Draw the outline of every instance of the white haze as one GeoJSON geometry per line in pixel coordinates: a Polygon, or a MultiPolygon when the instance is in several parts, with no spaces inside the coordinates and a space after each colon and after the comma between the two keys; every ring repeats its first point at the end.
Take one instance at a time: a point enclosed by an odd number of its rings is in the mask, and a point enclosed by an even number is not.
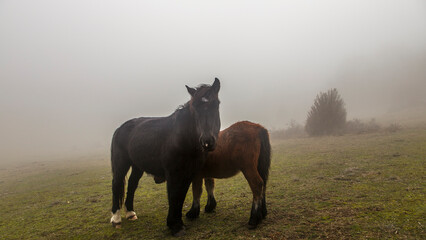
{"type": "Polygon", "coordinates": [[[345,1],[339,0],[245,1],[38,1],[2,0],[0,6],[0,161],[54,157],[108,152],[112,133],[123,121],[138,116],[167,116],[189,99],[184,85],[195,86],[201,83],[212,83],[215,77],[220,78],[222,85],[220,93],[222,128],[240,120],[249,120],[260,123],[270,129],[284,128],[292,118],[303,124],[308,110],[318,92],[334,87],[338,89],[346,103],[349,117],[376,117],[409,106],[426,106],[426,2],[411,0],[361,0],[345,1]]]}

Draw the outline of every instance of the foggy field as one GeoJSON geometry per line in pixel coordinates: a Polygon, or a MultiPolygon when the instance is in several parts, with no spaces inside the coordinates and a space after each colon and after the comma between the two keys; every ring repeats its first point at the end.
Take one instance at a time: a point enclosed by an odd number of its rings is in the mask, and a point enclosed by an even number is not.
{"type": "MultiPolygon", "coordinates": [[[[184,220],[187,228],[185,239],[309,239],[317,238],[344,239],[383,239],[387,238],[404,239],[424,239],[426,222],[425,188],[426,164],[426,127],[404,129],[395,133],[380,132],[371,134],[277,140],[273,141],[273,158],[267,191],[268,215],[256,230],[248,230],[246,226],[251,206],[251,191],[241,173],[232,179],[217,180],[216,195],[218,205],[215,213],[209,214],[202,212],[196,221],[184,220]]],[[[0,165],[0,207],[2,214],[0,221],[0,239],[149,239],[172,238],[165,222],[168,207],[167,202],[165,184],[156,185],[151,177],[144,175],[136,192],[135,207],[139,219],[133,223],[123,219],[122,229],[113,229],[109,223],[111,202],[109,156],[100,156],[57,162],[35,162],[18,165],[0,165]]],[[[190,209],[193,194],[189,192],[183,209],[184,213],[190,209]]],[[[206,202],[206,194],[204,190],[201,202],[203,206],[206,202]]]]}
{"type": "MultiPolygon", "coordinates": [[[[113,1],[95,0],[89,1],[21,0],[0,2],[0,214],[0,239],[173,239],[166,224],[168,209],[166,184],[156,184],[151,176],[143,175],[136,193],[134,207],[139,219],[133,223],[123,219],[122,229],[111,228],[112,178],[109,153],[114,130],[131,118],[169,116],[184,106],[198,105],[189,89],[211,84],[220,78],[219,107],[215,98],[201,115],[193,110],[185,123],[193,123],[192,128],[199,138],[216,129],[225,129],[237,121],[250,120],[269,129],[273,149],[270,175],[266,192],[268,215],[255,231],[247,229],[252,202],[252,192],[242,174],[216,182],[217,211],[209,215],[203,212],[207,194],[204,189],[200,218],[195,221],[184,220],[187,229],[185,239],[426,239],[426,1],[371,0],[199,1],[113,1]],[[214,111],[216,126],[200,130],[202,126],[214,111]],[[306,137],[322,135],[333,135],[328,137],[306,137]]],[[[193,193],[189,190],[183,209],[184,215],[191,207],[193,193]]],[[[182,129],[173,124],[161,129],[182,129]]],[[[202,104],[210,101],[200,94],[202,104]]],[[[143,123],[137,129],[151,129],[143,123]]]]}

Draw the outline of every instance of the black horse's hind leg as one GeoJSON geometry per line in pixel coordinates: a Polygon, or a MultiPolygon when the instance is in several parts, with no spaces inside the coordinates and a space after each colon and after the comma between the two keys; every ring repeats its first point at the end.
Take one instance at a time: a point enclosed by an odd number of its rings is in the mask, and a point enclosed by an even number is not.
{"type": "Polygon", "coordinates": [[[118,228],[121,224],[121,215],[120,210],[122,203],[124,195],[125,179],[126,174],[130,166],[130,165],[125,168],[121,169],[120,173],[117,170],[114,174],[112,182],[112,191],[113,195],[112,208],[112,212],[113,216],[111,218],[111,222],[113,226],[118,228]]]}
{"type": "Polygon", "coordinates": [[[128,187],[125,204],[126,208],[126,218],[130,220],[136,220],[137,218],[135,211],[134,213],[134,208],[133,204],[134,200],[134,195],[136,190],[138,186],[138,183],[143,174],[143,171],[142,171],[138,168],[136,166],[132,166],[132,171],[130,177],[128,181],[128,187]]]}
{"type": "Polygon", "coordinates": [[[200,211],[200,200],[202,192],[202,183],[203,179],[201,176],[197,176],[199,177],[194,178],[192,182],[193,199],[193,203],[191,209],[186,213],[186,217],[190,219],[194,219],[198,217],[199,217],[200,211]]]}
{"type": "Polygon", "coordinates": [[[213,211],[216,207],[217,204],[214,195],[214,179],[212,178],[204,178],[206,190],[208,194],[208,198],[207,203],[205,207],[205,212],[209,213],[213,211]]]}
{"type": "Polygon", "coordinates": [[[112,188],[112,194],[113,192],[112,201],[112,213],[111,222],[114,227],[119,227],[121,224],[121,216],[120,209],[124,198],[125,182],[125,177],[130,167],[130,161],[127,156],[123,155],[119,149],[113,147],[112,150],[111,161],[113,173],[112,188]]]}
{"type": "Polygon", "coordinates": [[[182,209],[183,205],[189,186],[191,183],[191,179],[187,177],[177,176],[167,176],[167,191],[168,195],[169,209],[167,219],[167,226],[171,229],[172,235],[177,236],[181,236],[185,234],[184,229],[182,218],[182,209]]]}

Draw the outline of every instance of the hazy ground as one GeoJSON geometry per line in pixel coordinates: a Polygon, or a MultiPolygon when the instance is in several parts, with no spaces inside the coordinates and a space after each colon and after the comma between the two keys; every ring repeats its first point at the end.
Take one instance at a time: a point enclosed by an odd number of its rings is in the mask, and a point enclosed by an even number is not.
{"type": "MultiPolygon", "coordinates": [[[[328,137],[273,140],[273,158],[267,192],[269,214],[257,230],[248,230],[246,226],[251,205],[251,191],[242,175],[229,179],[217,181],[216,194],[218,206],[214,214],[201,213],[200,218],[195,221],[184,220],[188,230],[185,239],[309,239],[317,238],[344,239],[383,239],[387,238],[404,239],[424,239],[426,220],[425,190],[426,162],[426,127],[405,128],[396,133],[380,132],[368,134],[328,137]]],[[[0,220],[0,239],[149,239],[170,238],[165,222],[167,211],[167,202],[165,184],[156,185],[151,177],[144,175],[135,198],[135,208],[140,218],[135,222],[123,221],[123,229],[114,229],[109,225],[111,195],[110,188],[111,176],[108,155],[100,155],[62,161],[41,161],[0,167],[0,207],[3,216],[0,220]]],[[[184,207],[183,212],[190,210],[192,195],[189,191],[184,207]]],[[[205,205],[205,191],[201,201],[205,205]]]]}
{"type": "MultiPolygon", "coordinates": [[[[187,239],[229,239],[234,238],[277,239],[318,238],[347,239],[374,238],[425,239],[426,92],[426,1],[293,0],[283,1],[107,1],[100,0],[88,1],[22,0],[0,2],[0,210],[0,239],[142,239],[169,238],[169,232],[165,224],[167,209],[165,185],[155,185],[152,178],[144,176],[136,196],[135,206],[140,218],[137,222],[124,221],[121,231],[110,227],[111,176],[109,151],[112,134],[126,120],[141,116],[166,116],[190,99],[184,85],[194,86],[212,83],[216,76],[221,80],[220,101],[221,122],[223,129],[237,121],[246,120],[260,123],[273,132],[279,132],[294,123],[302,129],[308,112],[317,93],[337,88],[345,103],[348,121],[381,124],[381,130],[374,133],[317,138],[304,138],[273,139],[273,155],[270,180],[267,192],[269,215],[256,231],[246,230],[251,203],[251,191],[241,175],[217,183],[218,208],[215,214],[202,214],[197,221],[187,222],[187,239]],[[402,127],[401,131],[394,132],[383,130],[392,123],[402,127]]],[[[191,199],[190,192],[183,211],[189,210],[191,199]]]]}

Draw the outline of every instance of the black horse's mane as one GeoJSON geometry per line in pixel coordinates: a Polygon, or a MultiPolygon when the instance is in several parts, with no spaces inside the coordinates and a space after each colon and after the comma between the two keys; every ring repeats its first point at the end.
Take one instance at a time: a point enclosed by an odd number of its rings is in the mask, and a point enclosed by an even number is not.
{"type": "MultiPolygon", "coordinates": [[[[208,84],[201,84],[194,88],[196,90],[196,92],[200,92],[200,94],[204,94],[205,92],[204,88],[205,89],[208,89],[212,86],[208,84]]],[[[191,101],[189,101],[184,104],[180,105],[175,109],[174,113],[176,113],[184,109],[185,109],[189,106],[189,102],[191,101]]]]}
{"type": "Polygon", "coordinates": [[[174,112],[175,113],[179,112],[185,109],[189,106],[189,101],[184,104],[178,106],[174,112]]]}

